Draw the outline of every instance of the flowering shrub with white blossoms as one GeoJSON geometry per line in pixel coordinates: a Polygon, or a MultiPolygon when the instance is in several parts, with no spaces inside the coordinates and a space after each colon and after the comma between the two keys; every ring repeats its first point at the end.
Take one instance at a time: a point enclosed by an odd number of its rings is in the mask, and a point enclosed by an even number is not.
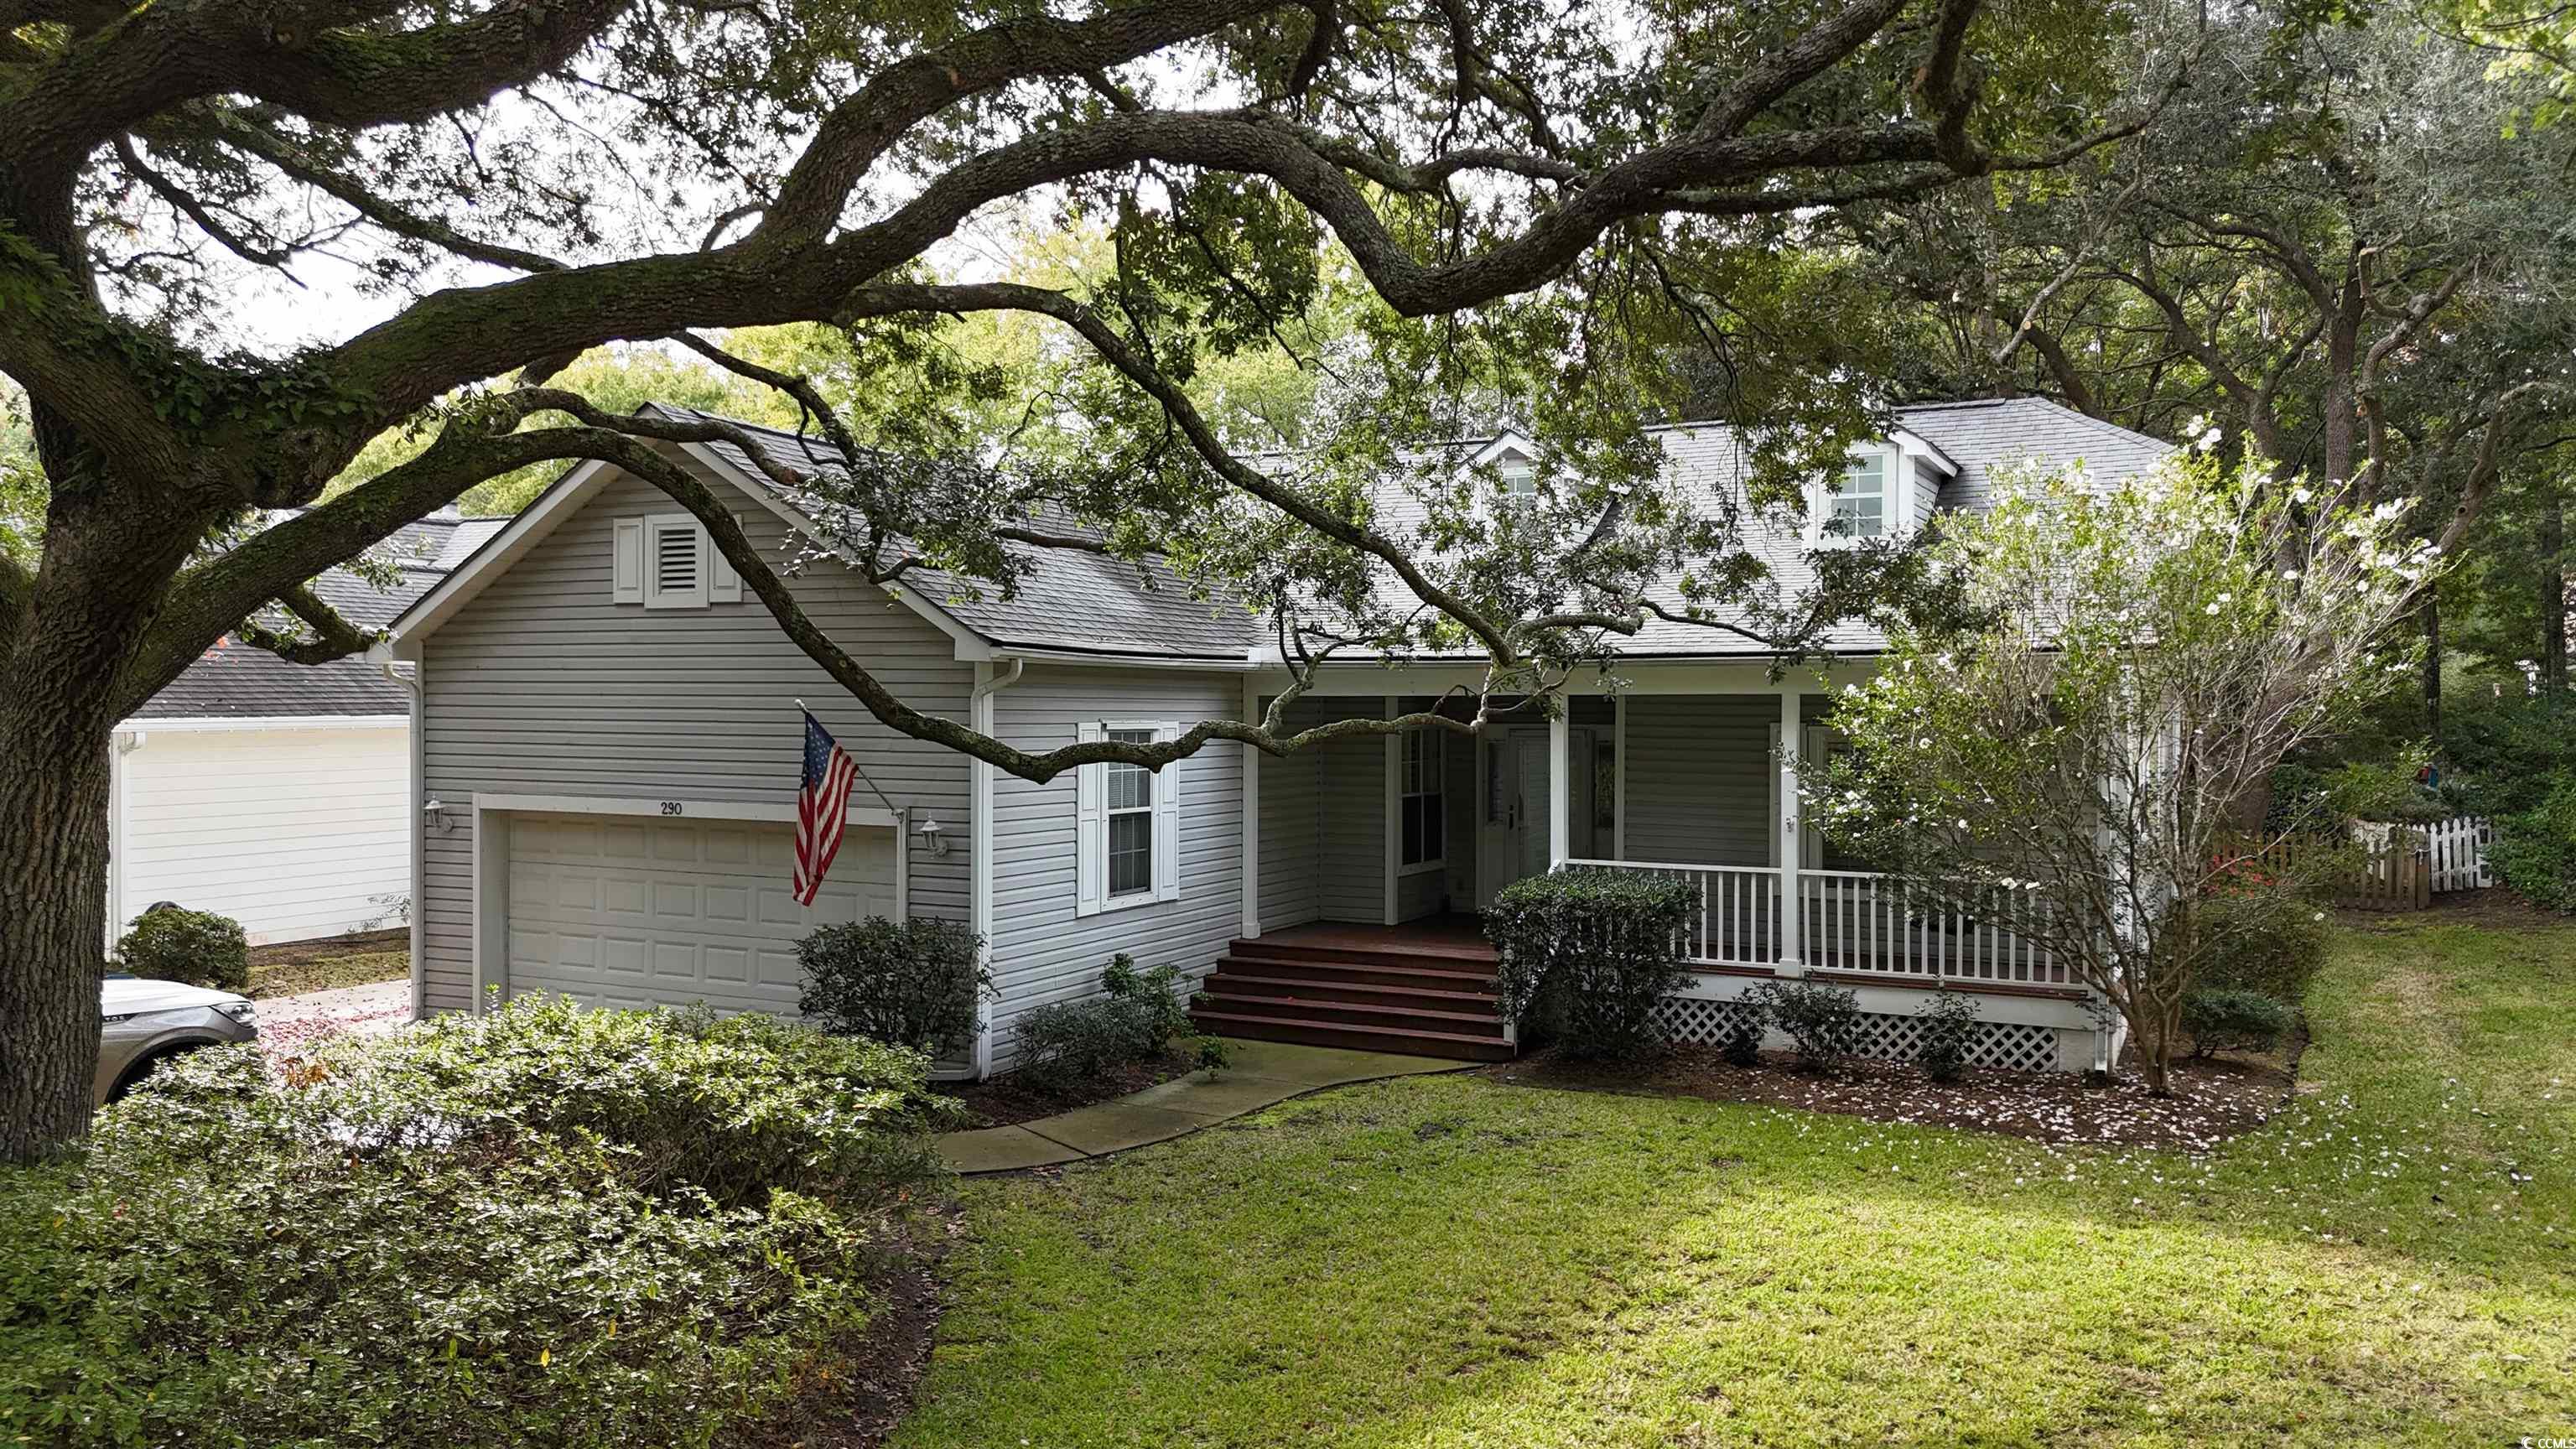
{"type": "Polygon", "coordinates": [[[2230,471],[2201,450],[2179,453],[2149,476],[2106,489],[2075,470],[2006,478],[1990,514],[1949,518],[1933,544],[1935,565],[1963,582],[1973,617],[1894,630],[1882,671],[1842,695],[1833,721],[1855,748],[1803,782],[1806,810],[1830,835],[1903,880],[1928,906],[1977,916],[2009,895],[2017,931],[2050,950],[2126,1019],[2153,1089],[2164,1091],[2186,996],[2203,965],[2226,954],[2230,934],[2269,910],[2309,910],[2295,888],[2220,847],[2238,807],[2291,749],[2339,734],[2409,669],[2409,641],[2392,628],[2437,564],[2430,546],[2403,537],[2402,509],[2346,510],[2252,470],[2230,471]]]}

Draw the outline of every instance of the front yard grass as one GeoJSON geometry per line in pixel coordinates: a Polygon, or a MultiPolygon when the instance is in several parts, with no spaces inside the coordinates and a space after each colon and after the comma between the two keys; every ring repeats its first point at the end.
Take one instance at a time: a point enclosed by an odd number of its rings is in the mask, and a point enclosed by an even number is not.
{"type": "Polygon", "coordinates": [[[1773,1443],[2468,1443],[2576,1433],[2575,1122],[2576,928],[2499,929],[2424,917],[2346,930],[2308,1005],[2314,1034],[2297,1100],[2263,1128],[2209,1155],[2074,1148],[1774,1108],[1541,1090],[1464,1076],[1416,1078],[1329,1093],[1098,1166],[967,1186],[969,1243],[951,1259],[953,1300],[920,1401],[894,1445],[1667,1445],[1773,1443]]]}

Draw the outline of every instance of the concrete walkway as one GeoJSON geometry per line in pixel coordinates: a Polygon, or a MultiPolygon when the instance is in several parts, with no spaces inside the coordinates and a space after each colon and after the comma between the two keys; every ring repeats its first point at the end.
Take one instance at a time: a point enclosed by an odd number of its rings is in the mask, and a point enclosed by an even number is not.
{"type": "Polygon", "coordinates": [[[941,1157],[963,1176],[1007,1172],[1079,1161],[1166,1140],[1326,1087],[1398,1076],[1464,1070],[1481,1063],[1250,1040],[1233,1040],[1232,1063],[1213,1079],[1199,1071],[1128,1096],[1018,1125],[953,1132],[940,1138],[941,1157]]]}

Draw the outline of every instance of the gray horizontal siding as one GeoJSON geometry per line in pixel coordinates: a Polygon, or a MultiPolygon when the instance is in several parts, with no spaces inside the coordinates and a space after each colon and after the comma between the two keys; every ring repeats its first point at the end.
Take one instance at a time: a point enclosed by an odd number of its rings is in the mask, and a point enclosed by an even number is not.
{"type": "MultiPolygon", "coordinates": [[[[964,919],[968,914],[968,766],[962,755],[885,729],[786,639],[747,588],[740,603],[658,612],[609,601],[613,520],[674,508],[657,488],[618,477],[425,642],[424,789],[458,809],[425,839],[421,911],[426,1004],[436,1010],[469,1006],[472,988],[472,794],[494,792],[793,803],[798,781],[802,726],[793,701],[802,697],[896,807],[930,811],[948,826],[949,855],[913,850],[908,905],[914,913],[964,919]]],[[[950,638],[880,591],[826,564],[790,581],[806,614],[905,701],[933,715],[966,720],[972,667],[954,659],[950,638]]],[[[774,559],[789,535],[778,518],[745,497],[740,515],[749,538],[774,559]]],[[[852,791],[855,805],[879,804],[865,781],[852,791]]]]}
{"type": "MultiPolygon", "coordinates": [[[[1166,768],[1177,772],[1179,894],[1176,900],[1078,915],[1076,775],[1069,771],[1042,785],[1002,774],[994,782],[992,967],[1000,997],[994,1008],[994,1069],[1005,1070],[1017,1060],[1016,1019],[1034,1005],[1095,994],[1103,968],[1116,953],[1127,952],[1143,967],[1170,964],[1196,976],[1206,974],[1240,927],[1242,751],[1220,743],[1166,768]]],[[[1021,681],[996,696],[996,730],[1004,740],[1033,752],[1073,744],[1082,722],[1167,719],[1181,724],[1240,714],[1241,678],[1170,671],[1031,666],[1021,681]]]]}
{"type": "MultiPolygon", "coordinates": [[[[1387,859],[1385,786],[1386,748],[1383,737],[1363,736],[1336,739],[1317,748],[1318,856],[1318,901],[1323,920],[1383,923],[1386,911],[1385,864],[1387,859]]],[[[1341,699],[1329,718],[1386,718],[1383,705],[1359,699],[1341,699]]]]}
{"type": "MultiPolygon", "coordinates": [[[[1320,835],[1320,769],[1318,753],[1307,749],[1284,757],[1262,757],[1257,771],[1260,923],[1264,932],[1319,920],[1322,908],[1318,874],[1320,835]]],[[[1283,727],[1294,732],[1330,718],[1324,703],[1309,697],[1294,701],[1284,713],[1283,727]]]]}
{"type": "Polygon", "coordinates": [[[1770,730],[1779,720],[1779,700],[1773,695],[1633,695],[1627,700],[1626,858],[1643,861],[1762,866],[1770,861],[1770,730]]]}

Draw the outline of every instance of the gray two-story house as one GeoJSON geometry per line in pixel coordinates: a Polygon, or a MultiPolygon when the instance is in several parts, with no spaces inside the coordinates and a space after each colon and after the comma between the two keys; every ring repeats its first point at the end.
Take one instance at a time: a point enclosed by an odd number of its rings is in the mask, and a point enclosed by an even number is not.
{"type": "MultiPolygon", "coordinates": [[[[1576,680],[1564,705],[1465,739],[1440,730],[1339,742],[1282,759],[1222,743],[1157,773],[1100,764],[1036,785],[882,727],[782,634],[688,516],[646,482],[597,463],[575,469],[398,618],[386,650],[412,670],[416,994],[420,1011],[472,1010],[486,992],[552,991],[613,1005],[706,1001],[721,1010],[795,1011],[795,941],[820,923],[903,912],[965,920],[985,937],[1000,996],[954,1070],[982,1075],[1012,1065],[1017,1017],[1036,1004],[1090,993],[1113,952],[1206,978],[1200,1021],[1236,1035],[1491,1058],[1512,1051],[1471,914],[1510,881],[1573,861],[1680,874],[1702,904],[1686,944],[1694,984],[1666,1007],[1676,1035],[1715,1040],[1751,984],[1780,974],[1820,976],[1858,989],[1877,1051],[1904,1053],[1924,994],[1942,986],[1979,993],[1984,1063],[2078,1070],[2106,1061],[2117,1045],[2067,971],[1993,918],[1963,921],[1911,909],[1898,890],[1801,830],[1793,770],[1823,752],[1830,694],[1872,670],[1877,640],[1855,629],[1823,664],[1771,680],[1766,652],[1716,631],[1659,625],[1621,643],[1616,680],[1576,680]],[[839,859],[810,908],[790,892],[803,701],[860,764],[839,859]]],[[[1049,557],[1013,599],[974,596],[933,575],[884,589],[824,562],[789,580],[807,615],[906,700],[1033,751],[1127,731],[1152,738],[1206,717],[1251,717],[1287,684],[1269,627],[1238,607],[1210,605],[1155,567],[1075,554],[1049,557]]],[[[2152,467],[2165,445],[2035,399],[1908,408],[1816,503],[1841,535],[1907,532],[1942,510],[1984,507],[1997,468],[2082,461],[2105,480],[2152,467]]],[[[1295,708],[1303,721],[1415,710],[1482,671],[1461,661],[1333,664],[1295,708]]],[[[721,444],[672,454],[729,497],[754,544],[783,559],[813,526],[749,459],[721,444]]],[[[1671,469],[1698,488],[1740,487],[1736,444],[1723,426],[1658,428],[1671,469]]],[[[1524,443],[1506,435],[1464,450],[1508,472],[1524,443]]],[[[1772,541],[1786,559],[1815,542],[1813,522],[1772,541]]]]}

